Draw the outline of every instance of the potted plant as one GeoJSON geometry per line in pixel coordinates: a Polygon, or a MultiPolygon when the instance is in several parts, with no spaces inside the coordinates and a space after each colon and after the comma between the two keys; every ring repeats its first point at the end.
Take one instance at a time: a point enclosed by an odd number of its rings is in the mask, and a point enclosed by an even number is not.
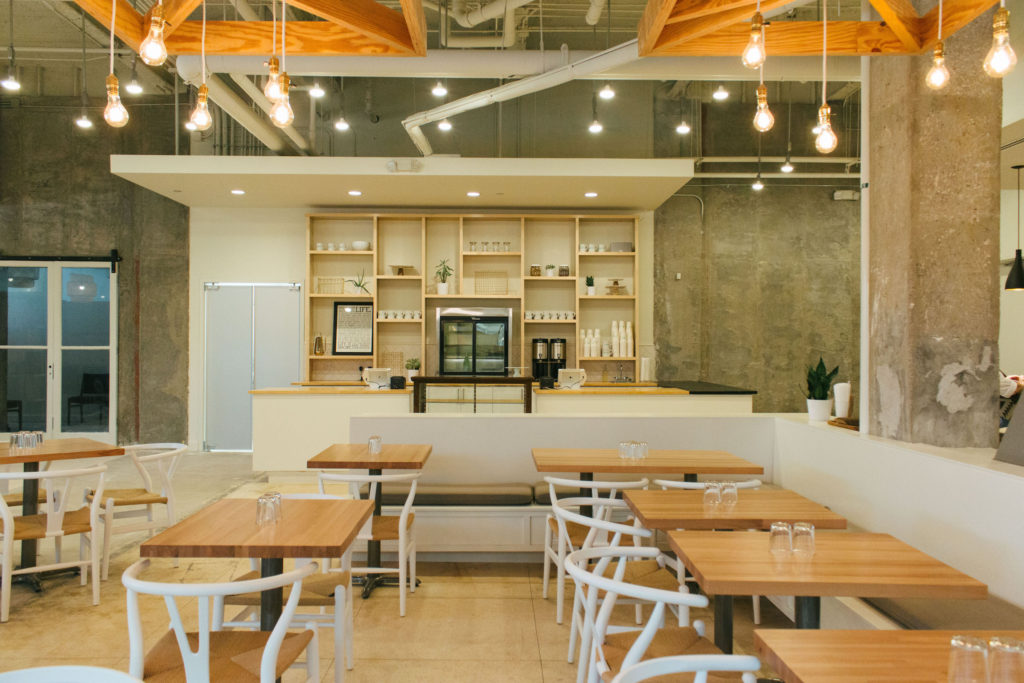
{"type": "Polygon", "coordinates": [[[449,266],[447,258],[443,258],[437,265],[435,274],[438,280],[437,291],[438,295],[447,295],[449,292],[448,279],[453,273],[453,269],[449,266]]]}
{"type": "Polygon", "coordinates": [[[545,266],[545,277],[555,277],[557,274],[557,270],[555,264],[549,264],[545,266]]]}
{"type": "Polygon", "coordinates": [[[407,376],[410,381],[413,377],[418,376],[420,368],[420,360],[417,358],[409,358],[405,363],[405,367],[407,372],[407,376]]]}
{"type": "Polygon", "coordinates": [[[807,407],[810,421],[828,421],[831,411],[831,401],[829,397],[829,391],[832,383],[838,372],[838,365],[829,372],[820,356],[817,366],[808,366],[807,377],[807,407]]]}
{"type": "Polygon", "coordinates": [[[345,281],[352,283],[356,288],[356,293],[362,293],[370,296],[370,292],[367,287],[368,281],[365,277],[365,270],[362,271],[357,279],[349,279],[345,281]]]}
{"type": "Polygon", "coordinates": [[[595,296],[595,283],[594,276],[589,275],[585,277],[586,293],[587,296],[595,296]]]}

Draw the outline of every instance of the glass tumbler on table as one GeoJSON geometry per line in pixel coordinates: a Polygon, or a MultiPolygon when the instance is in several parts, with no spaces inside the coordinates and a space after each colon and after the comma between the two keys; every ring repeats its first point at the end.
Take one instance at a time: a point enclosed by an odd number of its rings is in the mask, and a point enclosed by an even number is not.
{"type": "Polygon", "coordinates": [[[275,524],[282,519],[281,500],[281,493],[269,492],[260,496],[257,500],[257,523],[259,527],[275,524]]]}
{"type": "Polygon", "coordinates": [[[770,529],[770,551],[776,559],[780,559],[789,555],[792,550],[792,528],[787,522],[772,522],[770,529]]]}
{"type": "Polygon", "coordinates": [[[721,503],[725,506],[734,506],[738,501],[738,492],[736,484],[733,482],[723,482],[721,486],[721,503]]]}
{"type": "Polygon", "coordinates": [[[368,442],[368,450],[371,455],[379,455],[382,450],[382,439],[379,435],[374,435],[369,437],[368,442]]]}
{"type": "Polygon", "coordinates": [[[1004,636],[997,636],[989,640],[988,658],[990,683],[1019,683],[1024,681],[1024,641],[1004,636]]]}
{"type": "Polygon", "coordinates": [[[792,526],[792,547],[794,554],[799,558],[808,559],[814,555],[815,549],[815,532],[813,524],[806,522],[798,522],[792,526]]]}
{"type": "Polygon", "coordinates": [[[628,441],[621,441],[618,445],[618,454],[621,459],[631,459],[632,455],[632,442],[628,441]]]}
{"type": "Polygon", "coordinates": [[[704,484],[703,499],[703,504],[707,507],[715,507],[721,503],[721,485],[716,482],[708,482],[704,484]]]}
{"type": "Polygon", "coordinates": [[[949,660],[948,683],[987,683],[989,679],[988,674],[988,645],[984,639],[963,635],[955,635],[951,640],[951,646],[949,660]]]}

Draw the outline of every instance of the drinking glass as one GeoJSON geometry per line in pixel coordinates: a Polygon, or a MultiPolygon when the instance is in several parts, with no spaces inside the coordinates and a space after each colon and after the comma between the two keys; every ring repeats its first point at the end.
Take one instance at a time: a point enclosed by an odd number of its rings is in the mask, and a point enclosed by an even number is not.
{"type": "Polygon", "coordinates": [[[377,455],[381,453],[382,449],[382,438],[378,435],[374,435],[369,437],[368,442],[368,448],[370,455],[377,455]]]}
{"type": "Polygon", "coordinates": [[[1024,680],[1024,641],[1004,636],[998,636],[990,639],[988,652],[989,664],[990,683],[1019,683],[1024,680]]]}
{"type": "Polygon", "coordinates": [[[476,241],[470,241],[469,243],[470,247],[469,251],[471,252],[475,252],[477,243],[476,241]]]}
{"type": "Polygon", "coordinates": [[[631,459],[631,454],[632,447],[630,441],[621,441],[618,445],[618,451],[620,459],[631,459]]]}
{"type": "Polygon", "coordinates": [[[988,651],[986,641],[979,638],[962,635],[955,635],[951,640],[951,645],[949,661],[948,683],[988,683],[988,651]]]}
{"type": "Polygon", "coordinates": [[[510,252],[511,250],[511,243],[508,241],[504,241],[502,244],[502,251],[506,252],[510,252]]]}
{"type": "Polygon", "coordinates": [[[715,482],[707,482],[704,487],[703,496],[703,502],[705,506],[714,507],[720,504],[721,500],[721,487],[719,483],[715,482]]]}
{"type": "Polygon", "coordinates": [[[499,252],[500,250],[500,242],[496,241],[492,241],[490,250],[492,252],[499,252]]]}
{"type": "Polygon", "coordinates": [[[734,506],[738,501],[738,492],[736,484],[733,482],[723,482],[721,486],[721,501],[724,506],[734,506]]]}
{"type": "Polygon", "coordinates": [[[639,459],[645,459],[648,454],[648,445],[646,441],[637,441],[636,444],[636,457],[639,459]]]}
{"type": "Polygon", "coordinates": [[[815,551],[815,546],[814,525],[807,522],[798,522],[792,526],[792,547],[794,554],[806,559],[812,557],[815,551]]]}
{"type": "Polygon", "coordinates": [[[257,500],[257,523],[259,527],[275,524],[281,520],[281,493],[269,492],[260,496],[257,500]]]}
{"type": "Polygon", "coordinates": [[[792,530],[790,525],[785,522],[773,522],[770,528],[770,552],[778,559],[789,555],[792,550],[792,530]]]}

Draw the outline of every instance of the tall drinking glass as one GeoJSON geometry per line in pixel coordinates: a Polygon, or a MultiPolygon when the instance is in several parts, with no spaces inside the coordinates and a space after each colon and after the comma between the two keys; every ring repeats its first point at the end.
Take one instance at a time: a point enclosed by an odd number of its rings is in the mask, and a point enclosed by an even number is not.
{"type": "Polygon", "coordinates": [[[785,522],[772,522],[770,529],[770,551],[777,560],[788,557],[792,550],[792,530],[790,525],[785,522]]]}
{"type": "Polygon", "coordinates": [[[962,635],[955,635],[951,640],[948,677],[948,683],[988,683],[988,645],[984,639],[962,635]]]}
{"type": "Polygon", "coordinates": [[[379,455],[382,450],[382,439],[379,435],[374,435],[369,437],[368,442],[368,450],[371,455],[379,455]]]}
{"type": "Polygon", "coordinates": [[[738,501],[738,492],[736,484],[733,482],[723,482],[721,488],[721,501],[724,506],[735,506],[738,501]]]}
{"type": "Polygon", "coordinates": [[[1021,683],[1024,679],[1024,641],[1004,636],[998,636],[989,640],[989,662],[990,683],[1021,683]]]}
{"type": "Polygon", "coordinates": [[[719,483],[715,482],[707,482],[704,487],[703,500],[705,507],[717,507],[721,502],[721,487],[719,483]]]}
{"type": "Polygon", "coordinates": [[[792,548],[795,556],[804,559],[808,559],[814,555],[815,549],[815,532],[813,524],[806,522],[799,522],[793,525],[792,532],[792,548]]]}

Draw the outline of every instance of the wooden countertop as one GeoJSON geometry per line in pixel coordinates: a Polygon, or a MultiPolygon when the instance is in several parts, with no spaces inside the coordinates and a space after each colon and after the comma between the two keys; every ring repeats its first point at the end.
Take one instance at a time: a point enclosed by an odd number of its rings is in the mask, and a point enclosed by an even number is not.
{"type": "Polygon", "coordinates": [[[585,395],[589,396],[600,395],[606,396],[617,395],[658,396],[682,396],[689,395],[688,391],[680,389],[643,386],[592,386],[588,384],[579,389],[536,389],[535,394],[542,395],[577,396],[585,395]]]}
{"type": "Polygon", "coordinates": [[[365,385],[353,385],[351,386],[313,386],[291,387],[250,390],[249,393],[253,395],[353,395],[369,396],[402,394],[407,395],[412,393],[411,387],[404,389],[382,389],[378,390],[370,389],[365,385]]]}

